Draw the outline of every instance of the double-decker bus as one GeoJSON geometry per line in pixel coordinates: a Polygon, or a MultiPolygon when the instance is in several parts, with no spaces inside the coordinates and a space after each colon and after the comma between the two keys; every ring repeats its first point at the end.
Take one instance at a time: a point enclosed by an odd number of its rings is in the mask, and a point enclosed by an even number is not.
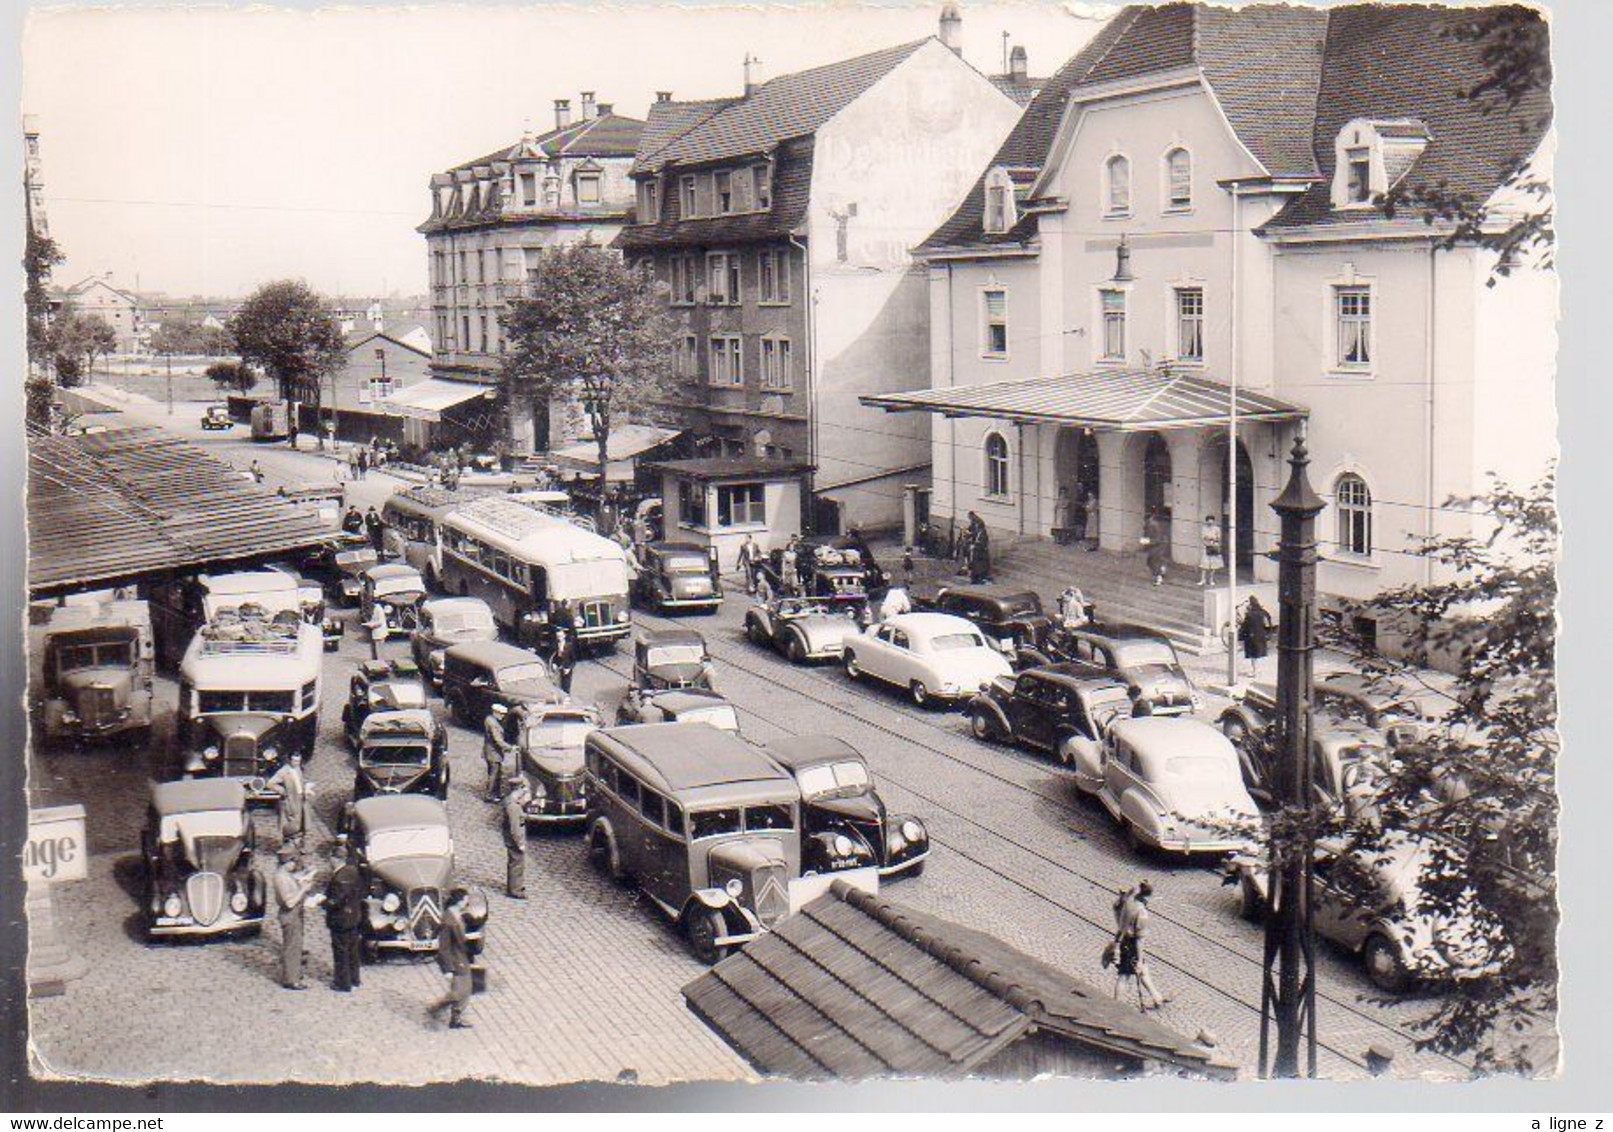
{"type": "Polygon", "coordinates": [[[551,617],[561,602],[569,607],[580,645],[611,644],[630,632],[626,554],[617,543],[583,529],[564,518],[532,508],[502,496],[488,496],[450,509],[441,517],[442,587],[451,594],[479,597],[491,607],[497,621],[523,643],[534,639],[539,624],[551,617]]]}

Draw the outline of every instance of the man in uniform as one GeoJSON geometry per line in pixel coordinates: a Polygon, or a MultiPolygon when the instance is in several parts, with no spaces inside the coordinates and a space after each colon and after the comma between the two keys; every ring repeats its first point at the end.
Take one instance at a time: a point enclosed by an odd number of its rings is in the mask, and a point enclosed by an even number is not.
{"type": "Polygon", "coordinates": [[[469,947],[462,912],[469,893],[464,888],[456,888],[451,892],[440,931],[437,958],[439,967],[449,978],[448,992],[445,998],[428,1009],[433,1017],[446,1008],[450,1011],[449,1028],[471,1028],[471,1023],[465,1020],[464,1014],[472,992],[472,978],[469,947]]]}
{"type": "Polygon", "coordinates": [[[363,911],[364,886],[360,872],[350,860],[346,845],[338,843],[332,853],[333,870],[328,882],[325,895],[326,921],[330,932],[334,965],[334,989],[341,992],[349,992],[361,983],[361,942],[360,927],[363,911]]]}
{"type": "Polygon", "coordinates": [[[563,693],[570,694],[576,659],[575,634],[565,626],[557,624],[554,630],[554,643],[551,661],[551,666],[557,683],[563,693]]]}
{"type": "Polygon", "coordinates": [[[384,524],[375,507],[371,506],[367,511],[364,518],[365,531],[373,548],[379,556],[384,547],[384,524]]]}
{"type": "Polygon", "coordinates": [[[486,770],[485,783],[485,801],[499,802],[503,792],[503,770],[509,758],[509,743],[506,737],[506,716],[509,710],[502,704],[494,704],[484,721],[482,754],[486,770]]]}
{"type": "Polygon", "coordinates": [[[524,778],[517,776],[506,791],[502,804],[502,832],[507,854],[507,874],[506,893],[511,899],[526,900],[525,875],[527,848],[527,834],[524,808],[530,797],[530,790],[524,778]]]}
{"type": "Polygon", "coordinates": [[[304,938],[304,911],[313,879],[313,871],[299,868],[299,851],[295,842],[287,841],[279,849],[279,866],[273,881],[281,934],[281,984],[285,989],[304,990],[307,985],[303,978],[304,938]]]}
{"type": "Polygon", "coordinates": [[[308,787],[302,769],[303,758],[301,752],[293,751],[285,762],[266,782],[266,788],[279,794],[280,831],[282,844],[301,844],[306,828],[306,806],[308,787]]]}

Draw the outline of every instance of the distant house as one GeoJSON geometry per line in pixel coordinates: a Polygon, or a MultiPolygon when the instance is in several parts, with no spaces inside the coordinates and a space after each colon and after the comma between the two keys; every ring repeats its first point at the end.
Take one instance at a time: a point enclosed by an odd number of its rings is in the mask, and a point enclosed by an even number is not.
{"type": "Polygon", "coordinates": [[[890,1076],[1027,1080],[1042,1075],[1112,1078],[1162,1071],[1222,1080],[1237,1076],[1236,1065],[1208,1045],[1187,1038],[1102,991],[991,936],[836,883],[832,890],[683,988],[688,1006],[761,1073],[799,1080],[860,1080],[890,1076]]]}
{"type": "Polygon", "coordinates": [[[70,309],[81,314],[97,316],[111,325],[116,335],[115,354],[135,354],[144,348],[148,333],[138,297],[113,285],[108,275],[90,277],[73,286],[54,293],[50,299],[53,310],[70,309]]]}

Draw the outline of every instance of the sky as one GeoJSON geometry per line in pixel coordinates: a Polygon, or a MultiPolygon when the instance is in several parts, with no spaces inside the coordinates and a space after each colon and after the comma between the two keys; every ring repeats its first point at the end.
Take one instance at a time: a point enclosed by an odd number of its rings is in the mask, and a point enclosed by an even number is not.
{"type": "MultiPolygon", "coordinates": [[[[629,2],[587,8],[561,5],[286,8],[62,8],[31,11],[23,35],[23,107],[39,128],[48,221],[68,260],[55,271],[60,285],[109,271],[118,286],[173,295],[239,296],[272,279],[298,276],[322,292],[356,297],[425,292],[425,239],[413,230],[429,213],[429,175],[518,140],[527,120],[540,130],[553,126],[553,100],[591,90],[623,114],[642,118],[657,89],[683,99],[738,94],[746,52],[759,57],[766,78],[935,34],[941,4],[882,2],[731,6],[629,2]]],[[[987,74],[1002,71],[1002,32],[1027,48],[1032,75],[1049,75],[1089,38],[1112,9],[1094,3],[962,3],[964,57],[987,74]]]]}

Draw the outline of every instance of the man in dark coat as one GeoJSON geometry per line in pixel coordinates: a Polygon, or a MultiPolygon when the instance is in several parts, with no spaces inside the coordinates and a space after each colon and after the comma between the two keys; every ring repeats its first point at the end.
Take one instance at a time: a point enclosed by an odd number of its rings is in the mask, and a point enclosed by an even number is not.
{"type": "Polygon", "coordinates": [[[1150,511],[1145,521],[1141,540],[1149,573],[1155,586],[1161,586],[1166,574],[1169,558],[1168,531],[1163,517],[1156,507],[1150,511]]]}
{"type": "Polygon", "coordinates": [[[448,992],[445,998],[428,1009],[433,1017],[446,1008],[450,1012],[449,1028],[471,1028],[471,1024],[464,1017],[472,991],[471,957],[463,913],[468,894],[465,889],[456,889],[451,893],[441,926],[437,959],[439,967],[449,978],[448,992]]]}
{"type": "Polygon", "coordinates": [[[384,543],[384,524],[375,507],[371,505],[366,514],[364,520],[365,530],[373,547],[378,554],[382,551],[384,543]]]}
{"type": "Polygon", "coordinates": [[[517,776],[506,792],[501,804],[501,830],[507,853],[507,872],[506,893],[511,899],[526,900],[525,880],[527,849],[527,831],[524,808],[530,797],[530,790],[523,777],[517,776]]]}
{"type": "Polygon", "coordinates": [[[361,984],[361,959],[362,953],[360,928],[364,903],[364,886],[361,874],[349,858],[346,846],[339,843],[332,852],[333,870],[327,884],[325,906],[327,925],[330,932],[334,965],[334,990],[348,992],[361,984]]]}
{"type": "Polygon", "coordinates": [[[984,523],[971,512],[971,535],[968,562],[969,577],[971,584],[979,585],[988,582],[990,578],[990,559],[989,536],[984,523]]]}
{"type": "Polygon", "coordinates": [[[568,628],[556,626],[551,660],[551,666],[557,684],[564,693],[570,694],[576,659],[575,633],[568,628]]]}
{"type": "Polygon", "coordinates": [[[1249,663],[1250,674],[1255,675],[1257,671],[1257,662],[1267,656],[1270,635],[1274,627],[1271,616],[1259,601],[1257,596],[1251,595],[1242,620],[1238,628],[1238,639],[1243,647],[1244,654],[1249,663]]]}
{"type": "Polygon", "coordinates": [[[356,505],[349,505],[342,519],[342,528],[345,533],[352,534],[358,534],[364,532],[364,515],[356,505]]]}

